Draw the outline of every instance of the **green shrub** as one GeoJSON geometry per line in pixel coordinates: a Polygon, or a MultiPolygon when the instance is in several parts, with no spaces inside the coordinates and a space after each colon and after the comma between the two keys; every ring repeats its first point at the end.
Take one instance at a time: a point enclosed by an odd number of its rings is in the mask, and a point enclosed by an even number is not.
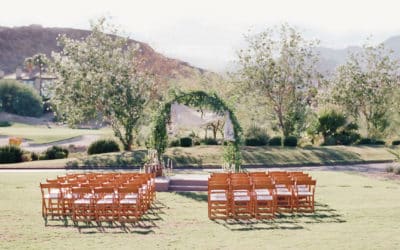
{"type": "Polygon", "coordinates": [[[358,142],[357,144],[360,145],[385,145],[385,141],[381,140],[374,139],[370,138],[361,138],[358,142]]]}
{"type": "Polygon", "coordinates": [[[319,116],[318,121],[319,122],[317,130],[324,136],[324,138],[335,135],[338,129],[346,124],[346,117],[341,113],[334,110],[327,110],[319,116]]]}
{"type": "Polygon", "coordinates": [[[356,142],[360,139],[360,134],[359,134],[355,132],[351,132],[343,131],[343,132],[334,136],[335,141],[335,145],[350,145],[356,142]]]}
{"type": "Polygon", "coordinates": [[[387,172],[389,173],[394,172],[394,167],[391,165],[390,165],[386,167],[386,172],[387,172]]]}
{"type": "Polygon", "coordinates": [[[272,137],[269,141],[269,145],[272,146],[282,146],[282,138],[279,136],[274,136],[276,137],[272,137]]]}
{"type": "Polygon", "coordinates": [[[39,155],[37,153],[33,152],[31,152],[31,160],[34,161],[38,160],[39,159],[39,155]]]}
{"type": "Polygon", "coordinates": [[[268,145],[265,142],[261,141],[257,138],[246,138],[245,141],[244,140],[246,146],[263,146],[268,145]]]}
{"type": "Polygon", "coordinates": [[[118,143],[116,141],[109,139],[100,139],[102,140],[98,140],[90,144],[90,145],[88,148],[87,152],[89,155],[105,153],[114,152],[119,152],[120,150],[118,143]]]}
{"type": "Polygon", "coordinates": [[[31,157],[31,153],[29,152],[24,152],[22,156],[22,162],[27,162],[32,161],[31,157]]]}
{"type": "Polygon", "coordinates": [[[393,146],[400,145],[400,140],[395,140],[391,142],[393,143],[392,144],[393,146]]]}
{"type": "Polygon", "coordinates": [[[170,147],[179,147],[180,145],[180,140],[178,139],[173,139],[175,140],[171,140],[169,144],[170,147]]]}
{"type": "Polygon", "coordinates": [[[0,106],[3,111],[19,115],[26,116],[40,117],[43,113],[43,108],[42,99],[37,92],[30,86],[26,84],[19,82],[15,80],[10,80],[0,80],[0,106]]]}
{"type": "Polygon", "coordinates": [[[337,145],[337,142],[335,137],[333,136],[329,136],[324,139],[324,143],[321,145],[325,146],[328,146],[337,145]]]}
{"type": "Polygon", "coordinates": [[[180,146],[183,147],[191,147],[192,145],[192,138],[188,137],[184,137],[180,138],[180,146]]]}
{"type": "Polygon", "coordinates": [[[0,121],[0,127],[8,127],[12,125],[12,123],[8,121],[0,121]]]}
{"type": "Polygon", "coordinates": [[[44,152],[44,158],[47,160],[56,159],[60,159],[67,158],[69,153],[70,152],[66,149],[58,146],[53,146],[49,148],[44,152]]]}
{"type": "Polygon", "coordinates": [[[293,136],[288,136],[284,138],[283,145],[289,147],[296,147],[298,142],[298,141],[297,137],[293,136]]]}
{"type": "Polygon", "coordinates": [[[8,145],[0,147],[0,163],[15,163],[22,162],[23,160],[23,152],[19,147],[10,145],[8,145]]]}
{"type": "Polygon", "coordinates": [[[263,146],[268,145],[269,135],[268,137],[267,131],[266,129],[259,127],[258,126],[253,124],[248,129],[245,135],[246,139],[245,140],[245,145],[250,146],[263,146]]]}
{"type": "Polygon", "coordinates": [[[201,141],[200,143],[204,145],[218,145],[218,141],[212,138],[206,138],[202,140],[201,141]]]}
{"type": "Polygon", "coordinates": [[[372,139],[370,138],[361,138],[358,142],[357,144],[360,145],[368,145],[372,144],[372,139]]]}

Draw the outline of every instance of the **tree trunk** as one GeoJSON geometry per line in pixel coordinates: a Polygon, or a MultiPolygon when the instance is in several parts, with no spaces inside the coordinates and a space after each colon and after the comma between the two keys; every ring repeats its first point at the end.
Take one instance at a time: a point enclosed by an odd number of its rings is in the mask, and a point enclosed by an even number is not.
{"type": "Polygon", "coordinates": [[[39,65],[39,93],[42,98],[42,69],[39,65]]]}

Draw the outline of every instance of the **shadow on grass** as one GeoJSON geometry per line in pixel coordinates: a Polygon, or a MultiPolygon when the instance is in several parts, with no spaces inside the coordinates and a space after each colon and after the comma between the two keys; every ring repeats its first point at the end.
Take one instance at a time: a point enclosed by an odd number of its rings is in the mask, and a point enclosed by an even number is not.
{"type": "Polygon", "coordinates": [[[79,222],[74,224],[69,217],[66,221],[64,218],[48,220],[52,223],[47,225],[46,227],[62,228],[60,227],[69,228],[67,227],[75,228],[80,232],[78,233],[87,234],[106,233],[117,234],[126,233],[146,235],[147,234],[155,233],[154,228],[159,228],[157,224],[158,221],[164,221],[160,214],[165,214],[164,209],[168,207],[163,203],[157,200],[153,204],[147,211],[137,222],[133,223],[105,222],[98,223],[94,221],[88,222],[79,222]]]}
{"type": "Polygon", "coordinates": [[[208,197],[207,193],[203,192],[176,192],[175,194],[182,196],[186,198],[192,199],[192,200],[200,202],[208,202],[208,197]]]}
{"type": "Polygon", "coordinates": [[[66,168],[71,169],[78,169],[83,167],[92,169],[103,168],[128,168],[134,166],[142,166],[144,162],[147,152],[146,150],[137,150],[132,152],[125,152],[118,154],[99,155],[99,156],[94,155],[86,157],[80,158],[76,161],[70,161],[66,163],[66,168]]]}
{"type": "Polygon", "coordinates": [[[278,213],[274,219],[270,220],[266,219],[260,220],[253,219],[247,220],[237,220],[233,219],[223,220],[214,220],[215,223],[223,226],[232,231],[242,231],[265,230],[299,230],[306,229],[306,224],[321,223],[345,223],[346,221],[341,214],[338,213],[335,209],[331,208],[326,204],[315,202],[315,213],[278,213]]]}
{"type": "Polygon", "coordinates": [[[246,147],[242,152],[243,161],[247,164],[260,164],[270,166],[292,164],[325,164],[345,162],[360,162],[362,160],[359,154],[340,149],[336,149],[321,147],[316,148],[312,147],[302,149],[296,148],[262,147],[258,148],[252,147],[246,147]]]}
{"type": "Polygon", "coordinates": [[[180,166],[202,166],[203,164],[203,159],[199,157],[194,157],[189,153],[185,152],[180,148],[174,148],[172,151],[172,153],[168,154],[168,157],[176,164],[180,166]]]}

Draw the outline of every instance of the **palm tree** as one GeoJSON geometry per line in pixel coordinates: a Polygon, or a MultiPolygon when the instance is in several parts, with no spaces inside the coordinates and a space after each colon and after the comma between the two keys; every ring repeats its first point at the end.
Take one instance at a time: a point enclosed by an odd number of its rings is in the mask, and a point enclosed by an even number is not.
{"type": "Polygon", "coordinates": [[[39,71],[39,93],[41,97],[42,95],[42,74],[45,68],[48,64],[48,59],[46,55],[41,53],[39,53],[25,59],[25,64],[26,68],[31,72],[35,66],[39,71]]]}

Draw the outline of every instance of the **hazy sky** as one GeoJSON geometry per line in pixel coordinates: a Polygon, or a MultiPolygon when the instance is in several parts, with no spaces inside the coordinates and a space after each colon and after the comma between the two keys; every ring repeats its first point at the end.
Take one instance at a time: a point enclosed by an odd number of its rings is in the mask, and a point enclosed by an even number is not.
{"type": "Polygon", "coordinates": [[[224,69],[235,57],[235,53],[243,44],[243,35],[250,29],[259,31],[266,27],[286,22],[299,28],[307,38],[318,38],[323,46],[341,48],[351,45],[359,45],[370,35],[374,35],[373,40],[380,42],[393,35],[400,35],[400,20],[399,15],[400,3],[396,4],[395,0],[364,1],[338,0],[327,1],[319,0],[246,0],[242,1],[228,0],[199,0],[195,1],[185,0],[129,0],[114,0],[110,1],[100,0],[66,0],[62,1],[50,0],[37,0],[33,1],[13,0],[3,4],[0,0],[0,26],[20,26],[32,24],[40,24],[47,27],[68,27],[89,29],[89,20],[103,15],[111,17],[113,23],[118,25],[129,34],[131,38],[148,43],[159,52],[171,57],[187,61],[196,66],[219,71],[224,69]]]}

